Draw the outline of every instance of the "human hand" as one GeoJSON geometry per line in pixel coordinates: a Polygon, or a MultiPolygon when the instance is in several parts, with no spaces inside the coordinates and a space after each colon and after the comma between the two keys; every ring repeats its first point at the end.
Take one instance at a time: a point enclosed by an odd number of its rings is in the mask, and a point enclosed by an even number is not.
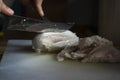
{"type": "MultiPolygon", "coordinates": [[[[35,8],[39,14],[40,16],[44,16],[44,12],[42,6],[42,4],[43,0],[20,0],[24,3],[29,3],[29,2],[33,3],[33,4],[35,8]]],[[[9,16],[13,15],[14,13],[14,11],[6,5],[5,4],[3,1],[4,0],[0,0],[0,12],[9,16]]]]}
{"type": "Polygon", "coordinates": [[[9,16],[13,15],[14,13],[14,11],[6,5],[5,4],[3,1],[4,0],[0,0],[0,12],[9,16]]]}

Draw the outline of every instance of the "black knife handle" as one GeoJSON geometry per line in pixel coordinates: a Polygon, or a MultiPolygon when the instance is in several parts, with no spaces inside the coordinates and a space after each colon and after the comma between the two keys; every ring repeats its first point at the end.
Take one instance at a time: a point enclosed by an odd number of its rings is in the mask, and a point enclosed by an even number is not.
{"type": "Polygon", "coordinates": [[[1,13],[0,14],[0,31],[4,31],[7,27],[9,22],[9,16],[5,15],[1,13]]]}

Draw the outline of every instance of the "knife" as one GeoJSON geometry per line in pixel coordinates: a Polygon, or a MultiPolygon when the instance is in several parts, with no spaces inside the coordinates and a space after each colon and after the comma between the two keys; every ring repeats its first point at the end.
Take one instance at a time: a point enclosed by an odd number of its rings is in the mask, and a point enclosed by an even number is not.
{"type": "Polygon", "coordinates": [[[75,24],[73,23],[67,23],[53,22],[46,20],[42,19],[44,20],[40,20],[26,17],[14,15],[12,16],[10,16],[9,19],[8,24],[6,28],[6,30],[14,30],[21,31],[34,32],[39,33],[44,31],[45,30],[55,30],[53,31],[60,30],[68,30],[75,24]]]}

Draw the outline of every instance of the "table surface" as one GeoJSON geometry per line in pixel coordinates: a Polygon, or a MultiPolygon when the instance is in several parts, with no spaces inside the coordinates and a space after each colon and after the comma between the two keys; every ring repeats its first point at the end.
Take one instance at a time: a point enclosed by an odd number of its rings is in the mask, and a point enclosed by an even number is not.
{"type": "Polygon", "coordinates": [[[36,53],[32,50],[31,45],[32,45],[31,40],[9,40],[7,46],[0,64],[0,80],[120,80],[120,64],[116,63],[112,64],[104,63],[81,63],[77,61],[69,61],[69,60],[62,62],[58,62],[55,57],[57,55],[48,53],[44,54],[40,54],[36,53]]]}

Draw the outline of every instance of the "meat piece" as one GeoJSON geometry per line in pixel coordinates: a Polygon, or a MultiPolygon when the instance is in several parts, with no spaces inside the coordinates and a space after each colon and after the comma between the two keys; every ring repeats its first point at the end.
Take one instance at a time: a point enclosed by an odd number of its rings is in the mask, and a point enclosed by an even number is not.
{"type": "Polygon", "coordinates": [[[106,39],[99,36],[90,36],[92,37],[82,38],[80,39],[79,46],[79,50],[84,53],[88,55],[84,58],[83,59],[81,62],[119,62],[120,60],[120,53],[113,45],[112,41],[110,41],[106,39]]]}
{"type": "Polygon", "coordinates": [[[112,42],[113,41],[110,41],[97,35],[84,38],[80,38],[76,36],[76,34],[70,31],[61,31],[57,30],[57,32],[55,32],[56,30],[53,32],[52,30],[52,32],[48,29],[49,30],[44,30],[42,34],[38,34],[33,40],[32,42],[33,48],[36,51],[40,53],[41,51],[44,52],[58,52],[57,59],[59,61],[64,61],[65,59],[80,60],[80,62],[119,62],[120,60],[120,54],[119,50],[115,48],[112,42]]]}
{"type": "Polygon", "coordinates": [[[62,61],[66,58],[73,59],[78,59],[82,62],[119,62],[120,60],[120,54],[119,50],[118,50],[114,47],[112,42],[106,39],[99,36],[90,36],[92,37],[80,38],[80,40],[78,46],[73,46],[64,48],[58,55],[57,57],[58,61],[62,61]]]}
{"type": "Polygon", "coordinates": [[[34,50],[40,53],[41,51],[48,52],[57,52],[63,49],[67,46],[73,46],[78,45],[79,41],[79,37],[76,36],[76,34],[70,31],[61,31],[63,32],[59,31],[61,32],[47,32],[40,34],[39,34],[33,39],[32,44],[34,50]]]}
{"type": "Polygon", "coordinates": [[[84,59],[80,62],[120,62],[120,53],[115,47],[107,45],[101,45],[101,46],[94,48],[84,59]]]}

